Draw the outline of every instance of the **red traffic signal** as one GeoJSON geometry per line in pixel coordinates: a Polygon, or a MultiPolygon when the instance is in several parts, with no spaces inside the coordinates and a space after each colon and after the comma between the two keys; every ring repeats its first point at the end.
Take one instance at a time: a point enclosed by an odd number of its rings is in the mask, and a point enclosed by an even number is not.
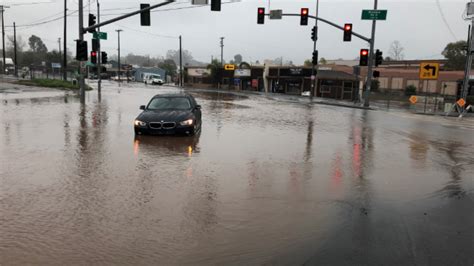
{"type": "Polygon", "coordinates": [[[265,16],[265,8],[258,8],[257,17],[257,24],[264,24],[265,16]]]}
{"type": "Polygon", "coordinates": [[[367,66],[368,64],[369,59],[368,61],[369,50],[367,49],[361,49],[360,52],[360,64],[358,65],[363,66],[367,66]]]}
{"type": "Polygon", "coordinates": [[[352,24],[347,23],[347,24],[344,25],[344,35],[343,39],[346,43],[347,42],[351,41],[352,37],[352,24]]]}
{"type": "Polygon", "coordinates": [[[91,58],[91,63],[96,64],[97,62],[97,52],[95,51],[91,51],[90,56],[91,56],[90,60],[91,58]]]}
{"type": "Polygon", "coordinates": [[[307,8],[301,8],[301,16],[300,25],[308,25],[308,21],[309,9],[307,8]]]}

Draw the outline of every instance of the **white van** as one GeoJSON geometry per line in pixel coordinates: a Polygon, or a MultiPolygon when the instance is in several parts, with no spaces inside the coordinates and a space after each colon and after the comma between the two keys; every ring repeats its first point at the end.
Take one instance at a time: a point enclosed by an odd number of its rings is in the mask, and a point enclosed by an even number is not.
{"type": "Polygon", "coordinates": [[[143,80],[145,84],[159,85],[163,85],[164,82],[159,74],[147,73],[146,73],[143,80]]]}

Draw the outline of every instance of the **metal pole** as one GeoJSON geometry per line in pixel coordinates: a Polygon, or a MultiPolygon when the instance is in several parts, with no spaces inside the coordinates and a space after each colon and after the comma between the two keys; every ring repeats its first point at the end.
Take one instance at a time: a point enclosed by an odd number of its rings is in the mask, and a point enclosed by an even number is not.
{"type": "Polygon", "coordinates": [[[64,21],[63,46],[63,80],[66,81],[67,79],[67,0],[64,0],[64,21]]]}
{"type": "Polygon", "coordinates": [[[5,42],[5,37],[4,20],[4,6],[0,6],[0,10],[2,17],[2,56],[3,54],[2,68],[1,73],[4,74],[5,74],[6,59],[5,42]]]}
{"type": "MultiPolygon", "coordinates": [[[[61,38],[58,38],[58,44],[59,58],[59,62],[60,62],[62,57],[61,48],[61,38]]],[[[60,80],[61,78],[61,73],[60,75],[61,69],[62,68],[58,69],[58,74],[60,80]]],[[[52,69],[53,79],[55,79],[55,72],[53,67],[52,69]]]]}
{"type": "MultiPolygon", "coordinates": [[[[366,89],[364,99],[364,107],[369,107],[370,105],[370,93],[372,82],[373,74],[374,54],[375,36],[376,26],[376,22],[375,18],[372,22],[372,31],[370,43],[370,50],[368,66],[367,80],[366,85],[366,89]]],[[[377,10],[378,2],[378,0],[374,0],[374,10],[377,10]]]]}
{"type": "MultiPolygon", "coordinates": [[[[79,40],[82,41],[84,40],[84,36],[83,19],[83,0],[78,0],[78,5],[79,5],[78,9],[79,21],[79,40]]],[[[85,83],[82,67],[79,75],[80,95],[80,100],[83,105],[85,102],[85,83]]]]}
{"type": "MultiPolygon", "coordinates": [[[[98,39],[98,49],[97,60],[98,66],[97,70],[98,76],[98,89],[99,99],[101,99],[101,41],[102,40],[98,39]]],[[[97,22],[100,23],[100,7],[99,0],[97,0],[97,22]]],[[[98,28],[97,31],[100,32],[100,28],[98,28]]]]}
{"type": "Polygon", "coordinates": [[[155,9],[159,7],[167,5],[172,3],[176,1],[174,0],[168,0],[168,1],[158,4],[136,11],[129,13],[107,21],[93,25],[84,29],[85,32],[91,30],[99,28],[117,21],[122,20],[129,17],[148,11],[155,9]]]}
{"type": "Polygon", "coordinates": [[[14,73],[15,77],[18,77],[18,66],[17,49],[16,32],[16,25],[14,21],[13,25],[14,31],[14,73]]]}
{"type": "Polygon", "coordinates": [[[118,34],[118,79],[120,83],[121,81],[121,61],[120,56],[121,58],[120,51],[120,32],[124,31],[120,29],[119,29],[117,30],[116,30],[118,34]]]}
{"type": "Polygon", "coordinates": [[[465,70],[465,75],[463,84],[463,88],[462,92],[460,96],[465,100],[466,100],[468,92],[470,78],[470,74],[472,65],[472,54],[473,46],[474,26],[474,17],[471,22],[470,29],[470,33],[468,39],[468,47],[466,63],[465,70]]]}
{"type": "Polygon", "coordinates": [[[223,57],[224,39],[224,37],[219,38],[221,39],[220,45],[221,47],[221,65],[222,65],[224,64],[223,57]]]}
{"type": "Polygon", "coordinates": [[[180,77],[179,84],[182,89],[184,81],[183,76],[183,69],[182,64],[183,66],[182,59],[182,37],[180,34],[179,39],[179,45],[180,53],[179,58],[180,68],[180,72],[179,79],[180,77]]]}
{"type": "MultiPolygon", "coordinates": [[[[317,73],[316,68],[318,64],[318,62],[315,63],[317,64],[312,64],[312,77],[311,84],[310,97],[317,95],[317,91],[316,93],[317,87],[316,83],[317,77],[317,73]]],[[[313,47],[313,54],[317,49],[318,29],[318,19],[315,19],[315,37],[313,47]]],[[[316,17],[319,16],[319,0],[316,0],[316,17]]]]}

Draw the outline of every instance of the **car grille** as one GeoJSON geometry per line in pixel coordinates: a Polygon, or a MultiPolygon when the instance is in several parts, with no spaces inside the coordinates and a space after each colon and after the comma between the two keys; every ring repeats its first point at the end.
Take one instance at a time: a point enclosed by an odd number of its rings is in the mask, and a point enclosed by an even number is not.
{"type": "Polygon", "coordinates": [[[151,129],[160,129],[162,128],[162,124],[158,122],[150,122],[149,125],[151,129]]]}
{"type": "Polygon", "coordinates": [[[172,122],[166,122],[162,124],[162,128],[165,129],[173,129],[176,125],[176,123],[172,122]]]}
{"type": "Polygon", "coordinates": [[[176,127],[176,123],[174,122],[150,122],[149,125],[151,129],[174,129],[176,127]]]}

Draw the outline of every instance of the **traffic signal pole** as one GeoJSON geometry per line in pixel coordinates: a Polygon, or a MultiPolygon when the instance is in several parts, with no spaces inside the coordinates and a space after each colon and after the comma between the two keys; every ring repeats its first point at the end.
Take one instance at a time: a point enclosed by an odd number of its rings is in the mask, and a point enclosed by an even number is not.
{"type": "MultiPolygon", "coordinates": [[[[83,41],[84,39],[84,34],[85,32],[83,26],[83,0],[78,0],[78,5],[79,5],[78,9],[79,23],[79,41],[83,41]]],[[[85,102],[85,83],[83,70],[81,65],[80,67],[79,79],[80,93],[80,101],[83,105],[85,102]]],[[[84,61],[79,62],[82,64],[84,61]]]]}
{"type": "MultiPolygon", "coordinates": [[[[102,59],[101,48],[101,41],[99,37],[97,44],[98,42],[98,49],[97,62],[98,68],[97,66],[98,80],[98,95],[100,101],[101,99],[101,63],[102,59]]],[[[97,0],[97,23],[101,24],[100,23],[100,5],[99,0],[97,0]]],[[[98,28],[97,31],[100,32],[100,28],[98,28]]]]}
{"type": "MultiPolygon", "coordinates": [[[[79,41],[84,41],[84,35],[85,33],[101,27],[124,19],[159,7],[167,5],[171,3],[175,2],[175,0],[170,0],[142,9],[133,12],[111,19],[104,22],[100,22],[97,24],[84,28],[83,13],[83,0],[78,0],[79,32],[79,41]]],[[[84,75],[81,68],[79,76],[80,94],[80,99],[81,103],[85,103],[85,86],[84,75]]],[[[81,61],[81,65],[82,63],[85,61],[81,61]]],[[[3,8],[0,10],[3,11],[3,8]]]]}
{"type": "MultiPolygon", "coordinates": [[[[375,38],[376,24],[376,19],[372,20],[372,30],[370,42],[369,60],[368,65],[368,70],[366,84],[366,88],[364,96],[364,107],[369,107],[370,105],[370,94],[373,76],[374,53],[375,38]]],[[[374,0],[374,10],[377,10],[378,4],[378,0],[374,0]]]]}
{"type": "MultiPolygon", "coordinates": [[[[312,68],[312,75],[310,97],[317,95],[317,91],[316,93],[317,87],[317,72],[316,68],[318,63],[317,61],[316,64],[313,61],[312,68]]],[[[315,19],[315,32],[313,48],[313,53],[316,52],[317,48],[318,30],[318,19],[315,19]]],[[[319,0],[316,0],[316,18],[319,14],[319,0]]]]}

